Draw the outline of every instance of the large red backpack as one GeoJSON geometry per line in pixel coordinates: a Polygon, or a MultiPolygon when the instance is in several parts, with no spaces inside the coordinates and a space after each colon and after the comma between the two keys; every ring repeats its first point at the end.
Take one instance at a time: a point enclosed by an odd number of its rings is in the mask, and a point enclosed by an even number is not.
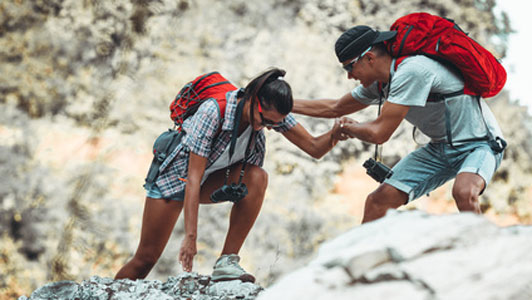
{"type": "Polygon", "coordinates": [[[201,75],[185,85],[180,91],[170,105],[171,118],[174,122],[176,126],[176,130],[169,129],[161,134],[155,141],[153,147],[153,151],[154,157],[151,164],[146,178],[144,187],[148,189],[152,188],[159,173],[161,165],[171,154],[181,141],[183,136],[182,125],[185,119],[195,113],[203,102],[213,98],[219,106],[220,118],[224,118],[226,103],[226,93],[238,89],[217,72],[212,72],[201,75]]]}
{"type": "Polygon", "coordinates": [[[226,106],[226,92],[237,90],[238,89],[218,72],[211,72],[199,76],[192,81],[186,84],[180,91],[170,105],[171,118],[174,122],[178,131],[181,131],[181,127],[184,120],[195,113],[203,101],[210,99],[215,99],[219,106],[220,110],[220,116],[223,120],[226,106]]]}
{"type": "Polygon", "coordinates": [[[495,96],[503,87],[506,81],[506,71],[500,62],[487,50],[471,38],[452,20],[425,13],[412,13],[396,20],[390,29],[398,32],[395,38],[385,42],[389,53],[394,57],[398,57],[396,66],[407,56],[422,54],[443,62],[450,63],[461,71],[464,80],[464,93],[470,95],[477,95],[485,98],[495,96]]]}

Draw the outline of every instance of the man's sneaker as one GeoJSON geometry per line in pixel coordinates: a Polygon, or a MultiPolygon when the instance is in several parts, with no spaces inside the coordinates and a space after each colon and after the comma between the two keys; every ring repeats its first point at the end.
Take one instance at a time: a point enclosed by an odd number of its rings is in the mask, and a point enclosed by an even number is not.
{"type": "Polygon", "coordinates": [[[214,281],[221,281],[234,280],[238,279],[244,282],[255,282],[254,276],[248,273],[238,264],[240,260],[239,256],[235,254],[230,254],[226,255],[222,255],[216,262],[213,269],[214,269],[211,278],[214,281]]]}

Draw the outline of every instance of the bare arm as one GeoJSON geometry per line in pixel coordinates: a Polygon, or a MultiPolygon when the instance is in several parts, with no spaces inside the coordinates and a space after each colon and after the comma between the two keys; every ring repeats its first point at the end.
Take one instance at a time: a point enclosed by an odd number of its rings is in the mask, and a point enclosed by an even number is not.
{"type": "Polygon", "coordinates": [[[197,252],[196,246],[198,215],[200,196],[201,180],[203,176],[207,162],[207,158],[198,155],[191,152],[190,153],[187,181],[185,190],[184,209],[185,223],[185,236],[183,240],[179,255],[179,258],[184,270],[190,272],[192,269],[193,258],[197,252]]]}
{"type": "Polygon", "coordinates": [[[339,140],[337,137],[340,133],[340,123],[336,121],[332,129],[329,131],[319,136],[315,137],[313,136],[299,123],[291,129],[283,134],[288,140],[313,157],[319,159],[329,151],[336,145],[339,140]]]}
{"type": "Polygon", "coordinates": [[[348,118],[342,118],[342,132],[350,136],[370,143],[379,144],[386,142],[397,128],[408,112],[409,106],[385,102],[383,106],[382,111],[378,118],[372,121],[363,123],[359,123],[352,119],[348,118]]]}
{"type": "Polygon", "coordinates": [[[331,99],[309,100],[295,99],[292,112],[315,117],[334,118],[346,115],[358,111],[367,107],[368,106],[354,99],[350,92],[338,99],[331,99]]]}

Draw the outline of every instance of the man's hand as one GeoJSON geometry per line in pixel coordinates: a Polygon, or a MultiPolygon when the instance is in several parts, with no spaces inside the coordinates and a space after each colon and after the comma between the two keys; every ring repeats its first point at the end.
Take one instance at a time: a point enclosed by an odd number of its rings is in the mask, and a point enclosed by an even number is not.
{"type": "Polygon", "coordinates": [[[347,117],[344,117],[340,119],[341,134],[347,138],[353,138],[356,136],[353,134],[352,127],[353,127],[357,125],[359,123],[355,120],[347,117]]]}
{"type": "Polygon", "coordinates": [[[346,135],[342,132],[343,128],[343,124],[342,124],[340,119],[336,119],[334,125],[332,129],[332,137],[334,141],[346,140],[349,137],[346,135]]]}
{"type": "Polygon", "coordinates": [[[197,252],[196,244],[196,240],[193,238],[189,237],[185,237],[182,242],[182,243],[179,254],[179,260],[182,266],[183,270],[187,272],[191,272],[192,271],[193,259],[197,252]]]}

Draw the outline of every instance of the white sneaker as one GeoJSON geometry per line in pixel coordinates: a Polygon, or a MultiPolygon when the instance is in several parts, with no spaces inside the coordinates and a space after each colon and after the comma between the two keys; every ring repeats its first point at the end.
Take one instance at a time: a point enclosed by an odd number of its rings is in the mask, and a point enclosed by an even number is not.
{"type": "Polygon", "coordinates": [[[222,255],[216,262],[213,268],[214,269],[211,278],[214,281],[221,281],[234,280],[238,279],[244,282],[250,282],[254,284],[255,280],[254,276],[248,273],[238,264],[240,260],[239,256],[235,254],[229,254],[225,255],[222,255]]]}

